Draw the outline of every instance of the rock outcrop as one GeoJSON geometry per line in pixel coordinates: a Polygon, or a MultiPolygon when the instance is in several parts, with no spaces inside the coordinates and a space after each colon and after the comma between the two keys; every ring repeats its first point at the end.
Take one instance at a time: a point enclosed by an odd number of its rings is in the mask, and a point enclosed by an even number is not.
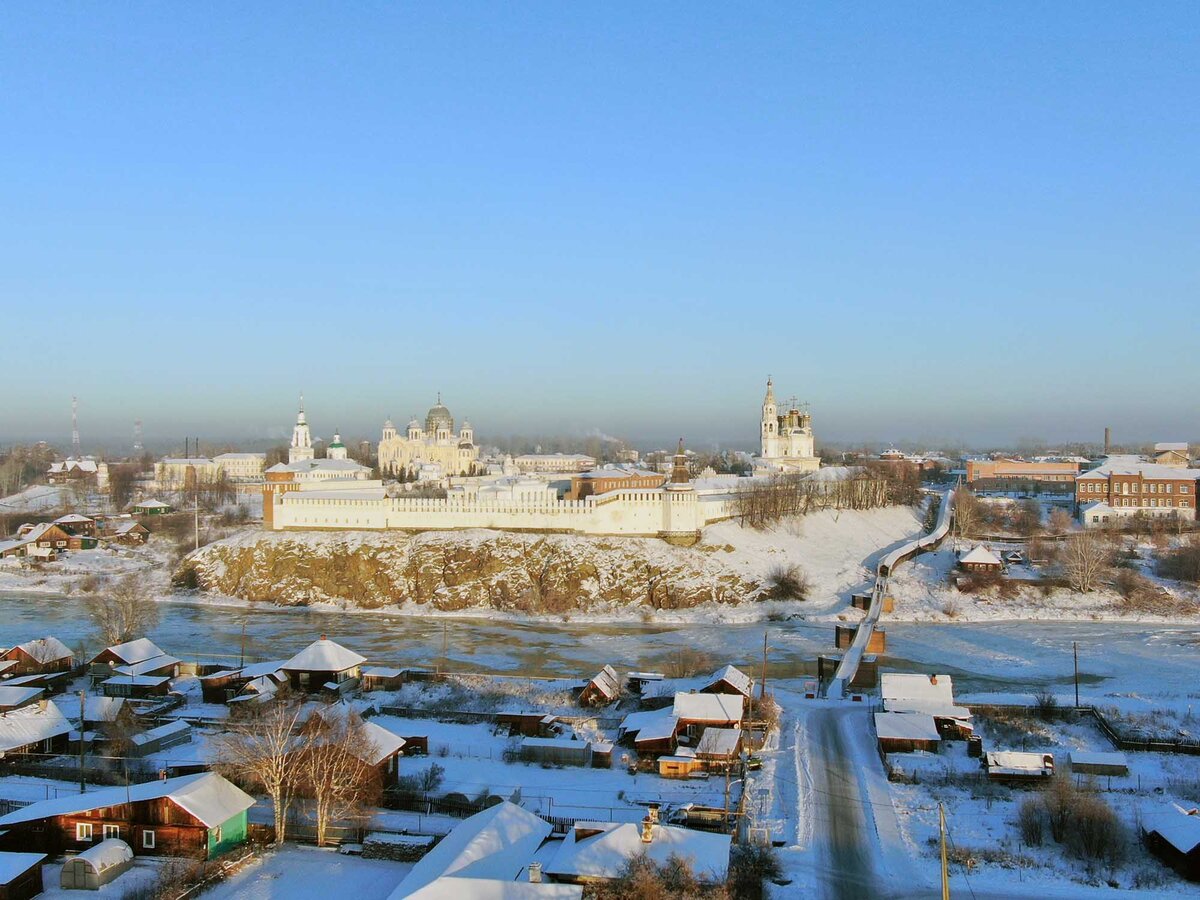
{"type": "Polygon", "coordinates": [[[287,605],[334,603],[365,609],[399,606],[422,606],[441,611],[484,609],[535,615],[594,611],[624,607],[651,610],[685,609],[705,604],[733,604],[762,599],[765,585],[722,558],[730,548],[705,544],[692,548],[671,547],[655,539],[606,538],[471,531],[416,534],[365,532],[335,533],[276,533],[251,530],[206,546],[185,558],[174,575],[176,583],[244,599],[287,605]]]}

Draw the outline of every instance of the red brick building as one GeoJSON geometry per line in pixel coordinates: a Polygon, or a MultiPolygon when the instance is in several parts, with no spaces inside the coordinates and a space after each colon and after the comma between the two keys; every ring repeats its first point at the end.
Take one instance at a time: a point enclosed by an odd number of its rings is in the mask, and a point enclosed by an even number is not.
{"type": "Polygon", "coordinates": [[[659,488],[666,482],[666,475],[635,467],[623,466],[604,466],[606,467],[572,475],[570,488],[566,499],[576,500],[617,490],[659,488]]]}
{"type": "Polygon", "coordinates": [[[1078,513],[1085,527],[1101,526],[1139,515],[1151,518],[1174,518],[1193,521],[1197,518],[1196,496],[1200,470],[1145,462],[1135,458],[1112,457],[1100,467],[1077,478],[1075,496],[1078,513]]]}

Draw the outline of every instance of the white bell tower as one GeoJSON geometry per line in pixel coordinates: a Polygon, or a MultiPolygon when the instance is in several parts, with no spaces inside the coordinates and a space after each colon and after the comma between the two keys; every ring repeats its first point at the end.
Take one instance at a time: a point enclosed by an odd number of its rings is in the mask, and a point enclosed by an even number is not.
{"type": "Polygon", "coordinates": [[[777,458],[781,455],[779,451],[779,443],[777,406],[771,377],[769,377],[765,396],[762,407],[761,434],[761,457],[765,459],[777,458]]]}
{"type": "Polygon", "coordinates": [[[298,414],[289,451],[289,463],[313,459],[315,455],[313,450],[310,430],[305,417],[303,395],[301,394],[298,414]]]}

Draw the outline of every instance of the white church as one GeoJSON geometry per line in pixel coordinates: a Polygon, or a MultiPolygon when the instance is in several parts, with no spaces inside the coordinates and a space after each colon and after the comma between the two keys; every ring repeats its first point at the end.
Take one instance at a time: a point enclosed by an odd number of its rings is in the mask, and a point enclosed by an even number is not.
{"type": "Polygon", "coordinates": [[[812,424],[812,418],[807,408],[794,398],[789,401],[787,410],[781,414],[774,393],[773,380],[769,377],[762,407],[760,440],[761,444],[760,457],[754,461],[756,472],[779,472],[790,474],[814,472],[820,468],[820,460],[815,451],[815,440],[812,424]]]}
{"type": "Polygon", "coordinates": [[[358,481],[370,479],[371,469],[348,458],[347,451],[339,433],[335,433],[333,439],[327,446],[325,458],[316,458],[310,428],[306,418],[302,394],[288,454],[288,463],[279,463],[267,469],[265,473],[273,473],[276,477],[290,475],[290,479],[297,482],[342,480],[346,479],[358,481]]]}

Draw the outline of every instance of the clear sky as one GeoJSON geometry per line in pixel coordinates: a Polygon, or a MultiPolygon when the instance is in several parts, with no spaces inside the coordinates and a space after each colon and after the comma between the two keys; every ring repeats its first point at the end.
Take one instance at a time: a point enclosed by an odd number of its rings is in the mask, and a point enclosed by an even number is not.
{"type": "Polygon", "coordinates": [[[70,395],[80,395],[85,438],[127,434],[139,416],[148,436],[259,437],[289,425],[302,389],[315,430],[376,434],[382,419],[423,413],[438,392],[483,435],[598,430],[635,437],[754,441],[765,378],[811,402],[818,436],[845,440],[1093,438],[1109,423],[1122,439],[1200,439],[1200,381],[1200,4],[1189,3],[815,4],[9,3],[0,5],[0,330],[3,366],[0,440],[68,434],[70,395]]]}

